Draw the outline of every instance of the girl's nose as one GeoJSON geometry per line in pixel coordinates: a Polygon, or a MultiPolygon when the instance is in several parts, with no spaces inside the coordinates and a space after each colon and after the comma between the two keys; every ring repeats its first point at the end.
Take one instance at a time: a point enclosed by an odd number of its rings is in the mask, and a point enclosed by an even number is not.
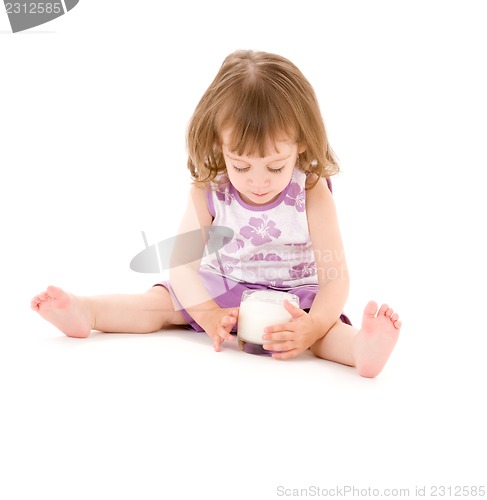
{"type": "Polygon", "coordinates": [[[255,175],[250,178],[249,179],[249,184],[253,187],[265,187],[269,185],[270,183],[270,179],[268,175],[266,174],[263,174],[259,175],[255,175]]]}

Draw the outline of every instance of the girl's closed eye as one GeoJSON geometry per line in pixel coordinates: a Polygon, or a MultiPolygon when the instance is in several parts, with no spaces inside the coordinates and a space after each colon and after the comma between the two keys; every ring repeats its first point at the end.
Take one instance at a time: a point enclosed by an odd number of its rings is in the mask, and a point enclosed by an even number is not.
{"type": "MultiPolygon", "coordinates": [[[[243,173],[249,170],[250,167],[238,167],[235,165],[233,165],[233,167],[237,173],[243,173]]],[[[278,173],[282,172],[285,167],[286,166],[282,166],[282,167],[276,169],[274,168],[268,168],[267,170],[272,173],[278,173]]]]}
{"type": "Polygon", "coordinates": [[[285,165],[279,168],[275,169],[268,168],[268,171],[272,173],[278,173],[282,172],[285,167],[285,165]]]}
{"type": "Polygon", "coordinates": [[[238,167],[235,165],[233,165],[233,169],[234,168],[236,172],[242,173],[248,171],[250,167],[238,167]]]}

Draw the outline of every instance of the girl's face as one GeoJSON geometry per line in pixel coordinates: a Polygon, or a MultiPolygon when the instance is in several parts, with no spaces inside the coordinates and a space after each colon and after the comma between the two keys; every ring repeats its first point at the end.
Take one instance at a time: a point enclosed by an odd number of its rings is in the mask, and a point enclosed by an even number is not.
{"type": "Polygon", "coordinates": [[[297,143],[282,141],[270,144],[268,148],[269,154],[263,158],[252,156],[241,156],[229,150],[227,146],[230,132],[222,132],[222,151],[226,165],[228,176],[230,181],[246,203],[253,205],[267,204],[276,199],[289,183],[297,160],[298,154],[304,151],[304,147],[300,148],[297,143]]]}

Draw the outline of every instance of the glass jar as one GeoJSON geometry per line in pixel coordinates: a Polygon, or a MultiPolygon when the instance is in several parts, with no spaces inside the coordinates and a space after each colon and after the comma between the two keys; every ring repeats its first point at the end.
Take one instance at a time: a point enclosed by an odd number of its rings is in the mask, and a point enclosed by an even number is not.
{"type": "Polygon", "coordinates": [[[279,343],[282,341],[264,341],[263,337],[265,327],[286,323],[292,318],[291,314],[284,308],[284,301],[287,300],[299,308],[299,297],[291,293],[272,290],[247,290],[243,292],[239,311],[237,336],[240,349],[245,352],[258,355],[270,356],[274,351],[264,349],[262,344],[279,343]]]}

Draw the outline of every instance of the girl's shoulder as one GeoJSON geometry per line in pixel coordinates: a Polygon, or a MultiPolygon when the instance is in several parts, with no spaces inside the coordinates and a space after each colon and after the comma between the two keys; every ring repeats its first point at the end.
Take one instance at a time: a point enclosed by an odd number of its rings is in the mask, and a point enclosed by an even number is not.
{"type": "Polygon", "coordinates": [[[316,174],[308,174],[306,181],[306,204],[308,210],[317,207],[320,212],[327,207],[334,205],[331,189],[331,185],[327,178],[318,177],[316,174]]]}
{"type": "Polygon", "coordinates": [[[208,190],[206,184],[193,184],[190,190],[190,195],[195,210],[199,217],[201,218],[206,222],[214,216],[209,211],[207,196],[208,190]]]}

